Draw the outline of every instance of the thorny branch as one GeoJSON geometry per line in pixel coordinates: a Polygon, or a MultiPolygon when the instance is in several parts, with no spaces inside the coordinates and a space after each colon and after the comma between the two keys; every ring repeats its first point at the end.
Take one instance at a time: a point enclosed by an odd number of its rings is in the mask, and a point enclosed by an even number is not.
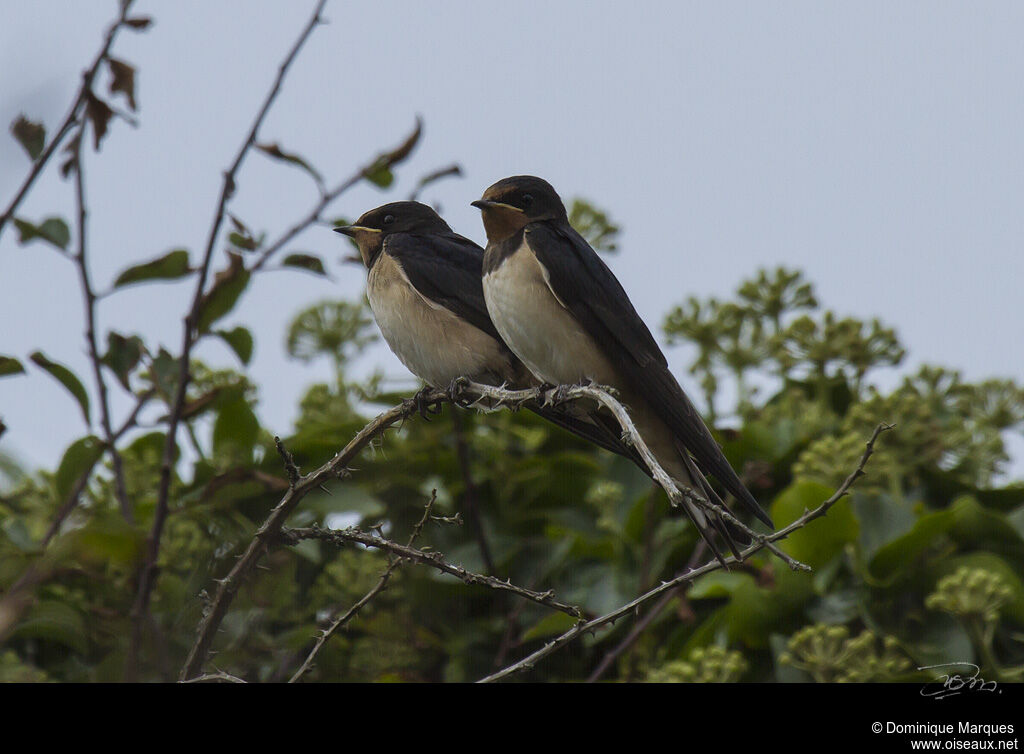
{"type": "MultiPolygon", "coordinates": [[[[581,621],[572,628],[527,657],[477,682],[485,683],[499,680],[532,667],[539,660],[569,643],[580,635],[611,623],[629,614],[648,601],[702,575],[718,570],[723,567],[719,561],[713,560],[703,566],[663,583],[627,604],[607,614],[588,621],[581,621]]],[[[805,513],[789,525],[768,535],[763,541],[756,541],[742,551],[740,559],[729,555],[725,563],[739,563],[764,547],[766,543],[783,539],[793,532],[805,526],[811,521],[825,515],[831,507],[845,495],[859,477],[863,475],[863,470],[873,452],[876,440],[882,432],[892,429],[893,425],[879,424],[874,431],[857,466],[833,495],[816,508],[805,513]]]]}
{"type": "MultiPolygon", "coordinates": [[[[355,529],[332,531],[317,528],[283,530],[283,523],[305,495],[329,478],[343,478],[349,475],[348,465],[358,452],[390,427],[418,413],[423,405],[449,403],[491,411],[504,407],[517,408],[532,400],[542,403],[587,398],[596,400],[610,409],[619,421],[624,433],[645,460],[650,459],[652,476],[667,479],[667,494],[684,494],[658,465],[636,430],[625,408],[605,389],[599,386],[562,386],[549,390],[538,388],[515,391],[459,380],[446,391],[429,390],[379,415],[369,423],[333,458],[314,472],[298,478],[270,514],[228,576],[218,582],[218,588],[198,627],[197,637],[179,677],[184,682],[199,673],[210,650],[214,636],[243,580],[255,567],[262,556],[276,540],[322,539],[340,545],[356,543],[385,550],[407,560],[437,568],[470,583],[510,592],[580,618],[580,608],[557,602],[551,592],[537,593],[498,579],[474,574],[447,562],[440,553],[417,550],[355,529]]],[[[723,564],[716,560],[664,583],[611,613],[587,621],[581,620],[576,626],[528,657],[481,680],[497,680],[532,666],[535,662],[586,632],[610,623],[630,613],[646,602],[699,576],[722,568],[723,564]]],[[[879,425],[870,439],[858,466],[830,498],[786,527],[768,535],[755,534],[751,545],[742,552],[740,559],[730,555],[725,564],[738,563],[824,514],[844,495],[859,477],[872,453],[877,436],[892,426],[879,425]]],[[[708,503],[691,491],[698,503],[708,503]]]]}
{"type": "MultiPolygon", "coordinates": [[[[634,626],[626,637],[603,657],[601,661],[587,679],[587,683],[597,682],[613,664],[621,654],[630,648],[661,613],[668,604],[677,596],[676,592],[666,592],[658,601],[634,626]]],[[[707,544],[704,540],[700,540],[694,550],[686,567],[687,571],[692,570],[703,557],[707,548],[707,544]]],[[[680,592],[689,586],[688,582],[680,588],[680,592]]]]}
{"type": "MultiPolygon", "coordinates": [[[[367,604],[386,588],[392,574],[403,561],[401,557],[390,562],[388,566],[374,587],[318,636],[315,644],[303,663],[290,679],[288,683],[295,683],[311,668],[317,655],[329,638],[342,628],[367,604]]],[[[431,515],[431,511],[436,501],[436,488],[425,506],[423,515],[418,523],[414,527],[406,546],[411,548],[418,538],[431,515]]]]}
{"type": "Polygon", "coordinates": [[[562,603],[555,599],[552,592],[539,592],[523,588],[495,577],[474,573],[451,563],[440,552],[419,550],[384,539],[355,528],[340,530],[325,530],[318,527],[287,529],[282,532],[282,540],[293,544],[305,539],[316,539],[340,546],[354,543],[389,552],[412,562],[432,567],[456,577],[468,584],[485,586],[496,590],[508,592],[578,618],[583,617],[579,607],[562,603]]]}
{"type": "Polygon", "coordinates": [[[196,330],[204,295],[204,291],[219,231],[225,216],[227,204],[235,190],[235,175],[255,142],[264,119],[280,90],[284,78],[293,62],[316,26],[322,22],[321,16],[326,0],[320,0],[308,22],[279,68],[278,73],[250,129],[231,166],[225,173],[218,206],[211,226],[190,309],[185,319],[176,394],[170,414],[162,458],[156,506],[152,528],[147,538],[145,560],[139,575],[139,585],[131,612],[132,632],[126,663],[125,680],[133,680],[136,675],[141,636],[152,592],[157,576],[157,564],[163,527],[167,518],[169,493],[175,453],[177,432],[185,402],[190,373],[190,359],[192,348],[198,338],[196,330]]]}
{"type": "MultiPolygon", "coordinates": [[[[351,441],[329,461],[313,472],[299,478],[288,490],[255,534],[254,538],[228,575],[219,582],[214,595],[197,629],[197,636],[179,676],[180,680],[187,680],[199,672],[208,654],[215,634],[243,580],[257,565],[262,556],[279,536],[284,522],[306,495],[328,480],[348,477],[348,466],[361,450],[387,429],[415,414],[418,409],[414,401],[407,401],[377,416],[355,435],[351,441]]],[[[436,392],[430,395],[434,401],[445,400],[445,393],[436,392]]]]}

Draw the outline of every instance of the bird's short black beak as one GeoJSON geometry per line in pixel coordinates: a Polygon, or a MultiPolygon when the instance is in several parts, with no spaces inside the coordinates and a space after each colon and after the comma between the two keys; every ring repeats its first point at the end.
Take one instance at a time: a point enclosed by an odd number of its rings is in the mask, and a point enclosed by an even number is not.
{"type": "Polygon", "coordinates": [[[358,225],[348,225],[346,226],[340,226],[333,228],[334,231],[345,235],[354,238],[360,233],[380,233],[381,231],[377,229],[358,225]]]}
{"type": "Polygon", "coordinates": [[[512,205],[497,201],[481,199],[474,201],[470,205],[482,210],[496,208],[510,210],[515,212],[522,213],[523,210],[512,205]]]}

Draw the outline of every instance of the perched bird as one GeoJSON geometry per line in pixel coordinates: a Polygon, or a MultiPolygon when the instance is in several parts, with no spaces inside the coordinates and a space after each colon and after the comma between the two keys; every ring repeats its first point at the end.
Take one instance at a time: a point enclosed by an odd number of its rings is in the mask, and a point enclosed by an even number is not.
{"type": "MultiPolygon", "coordinates": [[[[482,288],[483,248],[454,232],[431,207],[414,201],[393,202],[364,213],[354,224],[333,229],[354,239],[368,272],[367,297],[376,321],[389,347],[408,369],[434,388],[445,389],[459,376],[489,385],[522,388],[537,386],[539,382],[502,340],[489,317],[482,288]]],[[[602,447],[634,459],[636,453],[622,443],[618,432],[609,431],[606,424],[583,415],[576,417],[570,408],[525,404],[527,408],[558,425],[602,447]]]]}
{"type": "MultiPolygon", "coordinates": [[[[616,389],[642,438],[665,471],[678,482],[703,493],[716,504],[722,503],[703,475],[710,474],[767,526],[774,524],[740,480],[668,367],[666,358],[608,266],[569,223],[563,202],[549,183],[534,176],[515,176],[493,183],[473,205],[480,209],[488,240],[483,265],[483,289],[488,312],[501,338],[540,380],[557,385],[593,382],[616,389]]],[[[719,516],[687,500],[686,511],[717,557],[722,558],[710,537],[709,524],[720,532],[734,552],[736,548],[728,528],[719,516]]]]}

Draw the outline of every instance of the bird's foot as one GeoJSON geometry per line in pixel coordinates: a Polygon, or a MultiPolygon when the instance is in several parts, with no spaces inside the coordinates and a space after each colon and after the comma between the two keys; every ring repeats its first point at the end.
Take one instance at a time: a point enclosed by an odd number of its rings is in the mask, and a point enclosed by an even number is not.
{"type": "Polygon", "coordinates": [[[561,384],[556,387],[552,395],[551,404],[556,405],[568,402],[572,399],[570,394],[577,385],[561,384]]]}
{"type": "Polygon", "coordinates": [[[419,390],[410,400],[415,410],[426,421],[430,421],[429,415],[438,415],[441,411],[441,402],[435,398],[431,400],[430,395],[434,389],[428,385],[419,390]]]}
{"type": "Polygon", "coordinates": [[[452,403],[456,405],[463,405],[465,401],[463,394],[464,389],[469,382],[466,377],[460,376],[451,381],[445,391],[452,403]]]}

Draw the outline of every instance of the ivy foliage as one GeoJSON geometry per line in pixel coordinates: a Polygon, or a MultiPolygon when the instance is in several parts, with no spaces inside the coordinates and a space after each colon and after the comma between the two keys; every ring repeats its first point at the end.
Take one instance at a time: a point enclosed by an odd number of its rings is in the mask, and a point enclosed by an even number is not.
{"type": "MultiPolygon", "coordinates": [[[[820,311],[811,285],[793,271],[775,270],[742,283],[733,302],[690,301],[669,313],[665,328],[671,340],[695,346],[693,373],[714,379],[716,400],[730,378],[747,384],[717,434],[729,459],[781,527],[822,501],[854,467],[870,431],[880,420],[894,423],[851,496],[781,544],[790,555],[814,567],[813,573],[793,572],[771,555],[759,554],[734,571],[710,573],[679,593],[605,673],[604,679],[664,681],[885,680],[917,678],[916,668],[954,658],[981,664],[986,677],[1014,678],[1024,660],[1019,637],[1024,618],[1024,486],[994,486],[1008,461],[1004,433],[1021,430],[1022,390],[1011,381],[966,382],[954,371],[927,366],[884,393],[867,381],[875,370],[892,365],[904,351],[891,329],[820,311]]],[[[633,465],[566,434],[528,412],[479,413],[445,407],[440,415],[409,420],[364,453],[350,476],[306,497],[289,525],[377,526],[384,535],[404,542],[434,489],[437,517],[463,517],[464,525],[432,519],[418,542],[475,572],[487,571],[581,607],[587,615],[603,614],[686,568],[698,541],[692,528],[633,465]]],[[[54,473],[6,474],[0,502],[0,582],[6,590],[32,568],[38,582],[17,622],[7,628],[3,658],[4,677],[80,681],[117,681],[123,672],[134,583],[156,501],[164,434],[138,429],[120,448],[135,521],[122,518],[106,456],[84,484],[83,500],[45,550],[40,545],[56,510],[103,447],[88,435],[71,445],[54,473]]],[[[143,648],[143,679],[170,680],[180,668],[215,580],[224,576],[288,486],[285,468],[258,414],[260,390],[241,372],[193,362],[181,456],[171,479],[170,508],[151,613],[157,627],[143,648]]],[[[489,674],[571,627],[569,616],[408,563],[395,571],[386,589],[322,650],[305,680],[466,681],[489,674]]],[[[380,553],[310,541],[273,549],[234,600],[216,642],[217,666],[249,681],[286,680],[307,656],[316,633],[373,587],[389,561],[380,553]]],[[[337,379],[308,387],[285,445],[304,471],[324,463],[379,411],[408,397],[417,385],[389,392],[379,374],[366,375],[363,350],[376,333],[362,301],[321,302],[296,315],[286,342],[292,359],[329,359],[337,379]]],[[[630,628],[628,621],[587,636],[533,668],[530,680],[585,679],[630,628]]],[[[172,357],[143,347],[143,359],[111,360],[132,390],[169,403],[177,366],[172,357]]]]}

